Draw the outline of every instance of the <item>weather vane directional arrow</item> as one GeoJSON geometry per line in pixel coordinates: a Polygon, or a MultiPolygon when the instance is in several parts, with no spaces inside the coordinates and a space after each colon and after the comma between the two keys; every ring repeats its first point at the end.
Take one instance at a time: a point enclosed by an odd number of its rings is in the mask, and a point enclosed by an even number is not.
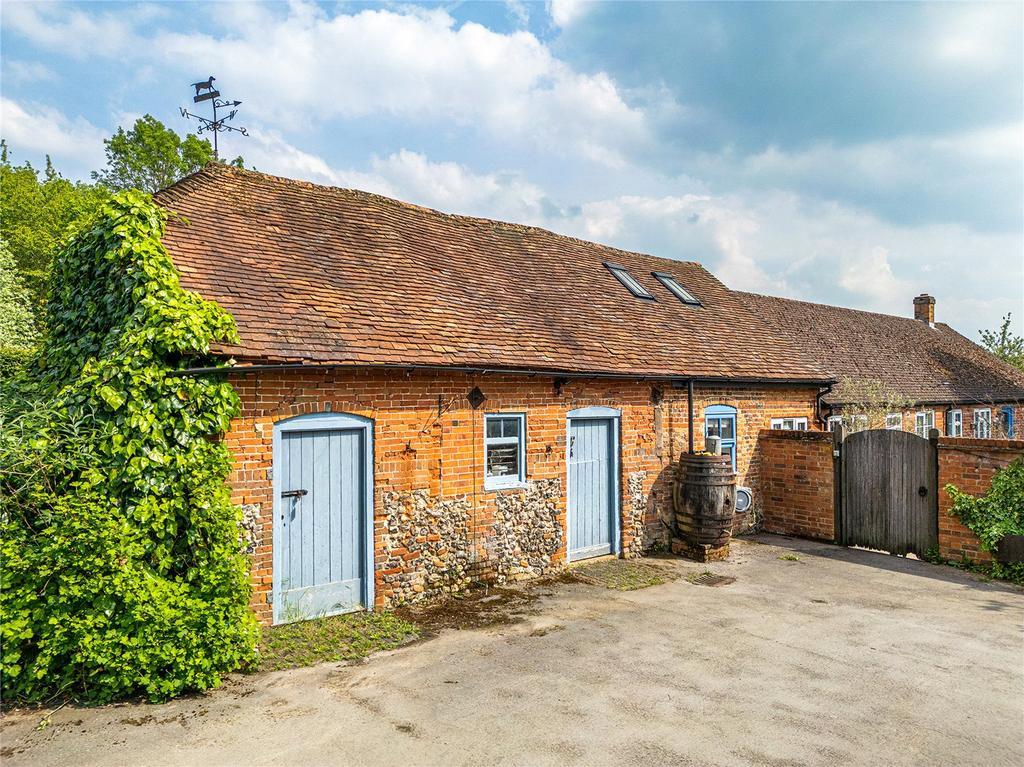
{"type": "Polygon", "coordinates": [[[194,118],[201,123],[197,133],[209,132],[213,134],[214,159],[219,159],[217,133],[229,131],[237,132],[244,136],[248,137],[247,129],[243,127],[237,127],[227,124],[237,115],[237,107],[243,102],[236,100],[224,100],[220,98],[220,93],[213,84],[216,79],[212,74],[207,80],[193,83],[191,87],[195,88],[194,103],[200,103],[206,101],[212,102],[213,114],[212,119],[189,112],[185,107],[180,108],[181,115],[187,119],[194,118]],[[225,115],[218,117],[218,109],[232,109],[225,115]]]}

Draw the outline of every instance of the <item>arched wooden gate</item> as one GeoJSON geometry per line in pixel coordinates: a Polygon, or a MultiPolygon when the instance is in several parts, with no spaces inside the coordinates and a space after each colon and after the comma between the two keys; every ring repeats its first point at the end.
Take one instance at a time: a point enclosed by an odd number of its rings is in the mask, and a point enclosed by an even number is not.
{"type": "Polygon", "coordinates": [[[938,544],[938,506],[937,439],[923,439],[912,433],[894,430],[868,430],[851,434],[840,441],[840,488],[837,518],[837,539],[841,544],[881,550],[900,555],[911,553],[921,556],[938,544]]]}

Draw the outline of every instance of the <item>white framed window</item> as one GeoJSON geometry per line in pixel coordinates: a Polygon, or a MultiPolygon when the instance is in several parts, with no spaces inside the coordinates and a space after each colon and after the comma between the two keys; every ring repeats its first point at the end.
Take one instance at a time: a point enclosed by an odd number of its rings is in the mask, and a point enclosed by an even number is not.
{"type": "Polygon", "coordinates": [[[833,415],[828,417],[827,422],[827,429],[829,432],[833,432],[837,426],[843,422],[842,416],[833,415]]]}
{"type": "Polygon", "coordinates": [[[956,437],[963,437],[963,417],[962,410],[959,409],[949,410],[947,416],[947,436],[956,437]]]}
{"type": "Polygon", "coordinates": [[[886,415],[885,426],[886,430],[903,430],[903,413],[891,413],[886,415]]]}
{"type": "Polygon", "coordinates": [[[991,409],[987,408],[976,409],[973,414],[973,437],[981,439],[987,439],[991,438],[991,409]]]}
{"type": "Polygon", "coordinates": [[[775,418],[771,419],[771,430],[787,430],[806,431],[808,428],[808,419],[805,417],[799,417],[795,418],[775,418]]]}
{"type": "Polygon", "coordinates": [[[924,438],[928,438],[930,429],[934,428],[934,410],[917,412],[915,416],[915,433],[924,438]]]}
{"type": "Polygon", "coordinates": [[[519,486],[525,483],[525,414],[518,413],[485,414],[485,489],[496,489],[519,486]]]}

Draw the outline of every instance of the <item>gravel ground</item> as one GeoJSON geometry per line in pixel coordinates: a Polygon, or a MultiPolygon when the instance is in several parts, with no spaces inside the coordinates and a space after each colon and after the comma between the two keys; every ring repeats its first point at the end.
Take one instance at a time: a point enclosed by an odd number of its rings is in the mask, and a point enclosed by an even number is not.
{"type": "Polygon", "coordinates": [[[327,664],[296,670],[232,677],[221,690],[161,705],[129,704],[90,709],[63,707],[40,729],[45,710],[16,710],[3,715],[0,744],[4,767],[27,765],[513,764],[778,765],[1024,764],[1024,592],[948,568],[867,552],[770,536],[735,543],[730,561],[705,565],[664,558],[657,565],[678,571],[674,581],[626,592],[569,577],[523,587],[523,598],[473,602],[504,605],[501,621],[468,620],[462,630],[442,627],[432,637],[351,665],[327,664]],[[736,580],[714,588],[698,583],[705,569],[736,580]]]}

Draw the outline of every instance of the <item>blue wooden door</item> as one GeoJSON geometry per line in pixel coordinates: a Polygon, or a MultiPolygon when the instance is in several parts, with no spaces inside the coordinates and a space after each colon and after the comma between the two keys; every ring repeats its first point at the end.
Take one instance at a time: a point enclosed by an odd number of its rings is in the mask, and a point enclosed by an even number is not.
{"type": "Polygon", "coordinates": [[[333,429],[310,431],[290,431],[282,433],[278,487],[280,492],[275,513],[275,577],[276,595],[274,608],[275,622],[290,622],[356,610],[363,608],[365,547],[365,432],[360,429],[333,429]]]}
{"type": "Polygon", "coordinates": [[[569,419],[568,479],[568,556],[571,561],[612,553],[615,549],[614,540],[616,505],[615,501],[616,491],[614,452],[614,421],[610,419],[569,419]]]}

